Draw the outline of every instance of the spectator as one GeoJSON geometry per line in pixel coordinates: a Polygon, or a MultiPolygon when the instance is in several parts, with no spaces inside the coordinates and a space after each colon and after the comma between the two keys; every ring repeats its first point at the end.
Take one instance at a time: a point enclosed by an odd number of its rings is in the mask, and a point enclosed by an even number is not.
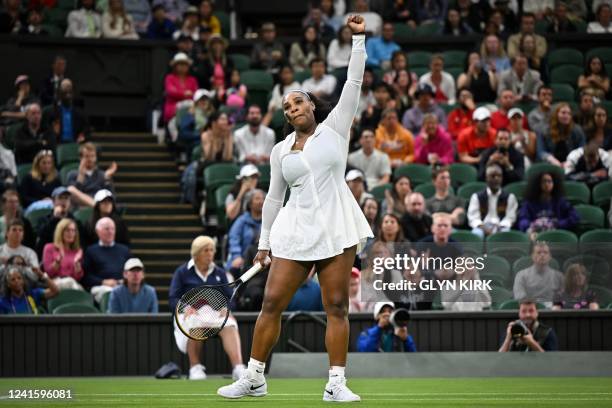
{"type": "Polygon", "coordinates": [[[366,312],[366,302],[361,302],[360,287],[360,281],[361,273],[359,269],[353,266],[351,273],[350,283],[349,290],[349,314],[355,313],[366,312]]]}
{"type": "Polygon", "coordinates": [[[487,15],[490,13],[491,9],[489,2],[482,0],[475,2],[468,0],[458,0],[457,5],[461,18],[466,21],[475,33],[482,33],[484,27],[487,15]]]}
{"type": "Polygon", "coordinates": [[[446,126],[446,117],[444,111],[438,106],[434,100],[435,94],[433,88],[428,83],[419,83],[415,95],[417,101],[414,106],[405,113],[402,119],[402,126],[416,135],[421,130],[424,116],[429,113],[433,114],[438,118],[438,122],[444,127],[446,126]]]}
{"type": "Polygon", "coordinates": [[[528,167],[535,161],[536,155],[537,136],[535,132],[527,130],[524,126],[524,114],[522,110],[518,108],[512,108],[508,114],[510,121],[509,127],[508,129],[510,133],[510,142],[514,149],[523,156],[524,168],[528,167]]]}
{"type": "Polygon", "coordinates": [[[568,103],[562,102],[555,107],[550,122],[550,129],[546,132],[541,132],[538,134],[537,149],[537,155],[539,160],[543,160],[555,165],[562,167],[567,158],[567,155],[573,150],[585,144],[585,136],[580,126],[574,123],[571,114],[571,109],[568,103]]]}
{"type": "MultiPolygon", "coordinates": [[[[472,233],[482,238],[484,238],[497,232],[509,231],[514,223],[517,216],[518,202],[514,194],[506,192],[502,189],[503,179],[503,169],[497,164],[493,163],[486,166],[486,181],[487,187],[482,191],[472,194],[468,208],[468,223],[472,229],[472,233]]],[[[506,133],[506,139],[508,139],[507,131],[506,133]]]]}
{"type": "Polygon", "coordinates": [[[43,252],[43,263],[44,269],[54,281],[58,288],[63,289],[68,289],[83,290],[83,287],[79,284],[84,274],[82,262],[83,258],[83,252],[81,248],[76,222],[68,218],[64,218],[58,223],[54,235],[54,241],[45,245],[43,252]]]}
{"type": "Polygon", "coordinates": [[[31,86],[29,77],[26,75],[19,75],[16,79],[14,84],[16,93],[14,97],[9,98],[4,106],[0,115],[1,123],[5,125],[9,125],[25,118],[25,109],[29,104],[37,102],[36,98],[31,91],[31,86]]]}
{"type": "Polygon", "coordinates": [[[251,105],[248,110],[247,119],[246,117],[247,124],[234,132],[235,145],[240,162],[248,162],[256,165],[268,163],[271,151],[275,143],[275,135],[273,130],[261,124],[262,118],[260,106],[255,105],[251,105]]]}
{"type": "Polygon", "coordinates": [[[4,9],[0,14],[0,33],[15,34],[19,32],[24,25],[24,17],[23,13],[21,9],[21,2],[17,0],[8,0],[4,2],[4,9]]]}
{"type": "MultiPolygon", "coordinates": [[[[395,107],[395,91],[391,86],[384,82],[380,82],[375,85],[373,94],[375,103],[367,105],[366,109],[362,111],[360,122],[360,128],[371,128],[375,129],[380,123],[383,110],[395,107]]],[[[365,71],[363,76],[365,76],[367,71],[365,71]]]]}
{"type": "MultiPolygon", "coordinates": [[[[364,70],[362,81],[361,90],[358,107],[355,116],[355,121],[361,124],[361,119],[362,121],[364,111],[368,111],[369,108],[374,106],[377,102],[375,98],[374,94],[372,90],[375,78],[372,68],[366,67],[364,70]]],[[[388,101],[385,103],[391,104],[394,102],[392,101],[388,101]]],[[[372,123],[371,126],[377,125],[372,123]]]]}
{"type": "Polygon", "coordinates": [[[393,185],[390,190],[385,190],[385,199],[382,204],[382,214],[393,214],[399,219],[405,213],[406,209],[404,204],[406,195],[412,192],[411,181],[407,176],[403,175],[394,178],[393,185]]]}
{"type": "Polygon", "coordinates": [[[9,188],[15,188],[17,176],[17,168],[13,152],[7,148],[4,144],[0,143],[0,192],[1,192],[9,188]]]}
{"type": "Polygon", "coordinates": [[[67,29],[65,35],[66,37],[85,38],[100,38],[102,34],[102,21],[100,15],[96,10],[94,0],[80,0],[80,7],[77,9],[70,12],[67,19],[67,29]]]}
{"type": "Polygon", "coordinates": [[[583,74],[578,79],[578,88],[581,93],[586,92],[600,99],[605,99],[610,89],[610,80],[608,76],[606,68],[602,60],[599,56],[593,55],[588,58],[583,74]]]}
{"type": "Polygon", "coordinates": [[[143,262],[138,258],[130,258],[125,263],[123,270],[123,284],[115,287],[110,293],[107,313],[158,313],[158,302],[155,288],[145,283],[144,284],[145,274],[143,262]]]}
{"type": "Polygon", "coordinates": [[[408,73],[410,86],[408,94],[412,98],[414,97],[418,84],[418,78],[416,74],[410,70],[407,55],[401,50],[394,51],[391,56],[391,66],[389,71],[384,74],[383,81],[391,85],[397,84],[399,72],[405,71],[408,73]]]}
{"type": "Polygon", "coordinates": [[[83,266],[85,274],[82,280],[83,286],[90,291],[98,303],[100,303],[105,293],[109,292],[121,283],[124,263],[130,258],[130,251],[128,247],[122,244],[115,242],[115,227],[114,222],[111,218],[106,217],[99,219],[96,225],[96,232],[100,242],[88,247],[85,252],[83,266]]]}
{"type": "Polygon", "coordinates": [[[568,15],[568,8],[566,3],[560,1],[556,3],[555,8],[552,20],[547,29],[547,33],[551,34],[568,33],[573,33],[577,32],[577,28],[573,22],[570,19],[568,15]]]}
{"type": "Polygon", "coordinates": [[[139,39],[132,16],[126,12],[125,7],[122,0],[108,0],[109,9],[102,14],[102,34],[104,38],[125,39],[139,39]]]}
{"type": "Polygon", "coordinates": [[[456,140],[460,132],[464,129],[472,125],[473,125],[472,116],[476,106],[474,100],[472,92],[466,88],[460,88],[458,91],[458,98],[459,106],[451,111],[447,117],[448,127],[448,132],[452,138],[452,140],[456,140]]]}
{"type": "Polygon", "coordinates": [[[508,129],[502,128],[497,131],[496,136],[495,145],[483,152],[479,166],[479,179],[484,180],[489,166],[494,164],[499,166],[502,171],[502,185],[523,180],[524,172],[524,157],[522,153],[516,150],[514,146],[511,142],[511,136],[508,129]]]}
{"type": "Polygon", "coordinates": [[[201,27],[209,28],[212,34],[221,35],[221,24],[218,18],[214,15],[213,11],[213,2],[209,0],[202,0],[199,6],[199,23],[201,27]]]}
{"type": "Polygon", "coordinates": [[[541,85],[537,91],[538,106],[531,111],[528,115],[529,128],[535,131],[542,132],[547,128],[551,118],[552,110],[553,91],[548,85],[541,85]]]}
{"type": "Polygon", "coordinates": [[[563,178],[556,172],[542,172],[533,175],[528,182],[520,210],[517,227],[522,231],[529,233],[531,238],[535,239],[537,233],[551,229],[563,229],[570,230],[578,224],[579,217],[572,205],[564,198],[563,178]]]}
{"type": "Polygon", "coordinates": [[[331,72],[332,71],[342,68],[348,67],[351,51],[352,31],[348,26],[344,25],[339,30],[336,37],[331,41],[327,55],[327,65],[331,72]]]}
{"type": "Polygon", "coordinates": [[[182,24],[180,29],[175,31],[172,36],[175,40],[182,36],[190,37],[194,42],[199,40],[199,32],[200,28],[199,21],[199,13],[198,9],[194,6],[190,6],[184,11],[182,19],[182,24]]]}
{"type": "MultiPolygon", "coordinates": [[[[513,107],[515,103],[516,97],[513,90],[509,89],[502,89],[499,95],[498,102],[498,109],[491,114],[491,127],[496,130],[504,128],[508,128],[509,124],[509,119],[508,114],[509,110],[513,107]]],[[[525,122],[526,125],[526,119],[525,122]]]]}
{"type": "Polygon", "coordinates": [[[51,196],[54,189],[62,185],[55,167],[53,153],[49,150],[41,150],[35,157],[33,162],[31,171],[24,176],[20,186],[21,196],[23,204],[26,208],[26,213],[29,210],[47,207],[51,207],[51,196]],[[33,202],[37,204],[32,206],[33,202]],[[44,203],[39,202],[44,200],[44,203]]]}
{"type": "MultiPolygon", "coordinates": [[[[71,191],[65,187],[61,186],[56,188],[52,191],[51,195],[53,202],[53,212],[39,220],[38,225],[31,226],[37,231],[37,236],[36,251],[38,255],[42,257],[44,245],[53,241],[54,234],[56,227],[60,220],[67,217],[73,219],[74,218],[71,212],[71,191]]],[[[83,231],[80,230],[78,235],[83,236],[83,231]]]]}
{"type": "Polygon", "coordinates": [[[535,33],[536,21],[536,16],[532,13],[528,12],[524,12],[521,17],[520,32],[509,37],[507,42],[508,56],[510,58],[514,58],[520,54],[520,43],[526,35],[532,35],[535,40],[536,57],[540,59],[544,57],[547,53],[547,43],[544,37],[535,33]]]}
{"type": "Polygon", "coordinates": [[[474,111],[473,118],[474,125],[461,131],[457,140],[457,149],[460,162],[475,165],[479,163],[481,159],[481,155],[483,151],[494,145],[496,134],[495,130],[491,126],[491,115],[489,110],[485,107],[479,107],[474,111]]]}
{"type": "Polygon", "coordinates": [[[305,80],[302,84],[302,88],[304,91],[313,93],[317,98],[327,99],[331,97],[335,89],[337,80],[334,76],[326,73],[325,61],[320,58],[313,58],[310,62],[311,77],[305,80]]]}
{"type": "Polygon", "coordinates": [[[19,34],[24,35],[28,35],[45,36],[49,35],[48,31],[43,24],[44,20],[43,10],[37,7],[29,9],[27,16],[27,24],[23,25],[19,31],[19,34]]]}
{"type": "Polygon", "coordinates": [[[497,35],[490,34],[485,37],[480,48],[480,52],[485,70],[497,75],[511,68],[510,61],[506,55],[502,41],[497,35]]]}
{"type": "Polygon", "coordinates": [[[147,29],[146,38],[161,40],[168,40],[172,39],[173,34],[177,29],[174,23],[168,18],[163,4],[157,4],[152,7],[152,18],[148,25],[147,29]]]}
{"type": "Polygon", "coordinates": [[[413,242],[419,241],[430,234],[432,223],[432,218],[426,211],[425,200],[422,194],[417,192],[413,192],[405,196],[405,201],[406,211],[400,220],[404,235],[408,241],[413,242]]]}
{"type": "Polygon", "coordinates": [[[41,106],[46,106],[51,105],[57,102],[59,98],[59,92],[60,84],[65,78],[65,74],[67,62],[65,57],[61,55],[56,55],[51,67],[51,74],[42,80],[39,88],[40,92],[39,97],[41,106]]]}
{"type": "Polygon", "coordinates": [[[138,34],[144,37],[147,30],[147,26],[151,18],[151,3],[147,0],[125,0],[124,3],[125,11],[128,15],[132,17],[134,24],[135,29],[138,34]]]}
{"type": "Polygon", "coordinates": [[[369,10],[369,5],[367,0],[354,0],[354,10],[350,13],[345,15],[342,21],[347,21],[348,17],[354,14],[359,14],[365,21],[365,25],[368,32],[375,36],[381,35],[381,30],[383,26],[383,21],[380,15],[377,13],[369,10]]]}
{"type": "Polygon", "coordinates": [[[557,337],[553,329],[545,325],[538,321],[538,313],[535,301],[525,299],[520,302],[519,309],[519,320],[510,322],[507,327],[505,338],[498,352],[525,352],[530,351],[537,352],[558,351],[557,337]],[[527,329],[525,333],[513,335],[512,329],[515,324],[520,324],[527,329]]]}
{"type": "Polygon", "coordinates": [[[395,352],[399,351],[410,352],[416,352],[416,345],[406,326],[400,327],[395,327],[391,324],[390,319],[391,314],[395,307],[392,302],[377,302],[374,307],[374,319],[378,322],[374,326],[359,334],[357,346],[357,351],[362,352],[395,352]]]}
{"type": "Polygon", "coordinates": [[[45,110],[42,120],[44,130],[51,130],[55,135],[57,143],[84,143],[89,137],[90,130],[88,120],[82,110],[74,105],[74,90],[72,81],[66,78],[61,81],[59,91],[59,100],[57,104],[53,105],[53,109],[45,110]]]}
{"type": "Polygon", "coordinates": [[[366,129],[362,130],[359,142],[362,148],[348,155],[348,164],[360,170],[364,173],[368,188],[369,189],[389,183],[391,174],[391,167],[388,155],[375,147],[376,140],[374,132],[370,129],[366,129]]]}
{"type": "Polygon", "coordinates": [[[284,47],[280,42],[276,40],[276,29],[274,23],[268,22],[262,25],[261,30],[261,41],[255,44],[251,56],[251,65],[255,68],[267,70],[270,73],[274,74],[278,73],[280,67],[285,59],[285,51],[284,47]]]}
{"type": "Polygon", "coordinates": [[[451,179],[448,167],[439,167],[432,171],[432,179],[435,189],[435,194],[426,200],[426,206],[429,214],[442,213],[450,213],[452,225],[458,227],[464,225],[465,215],[465,204],[463,199],[453,194],[451,190],[451,179]]]}
{"type": "Polygon", "coordinates": [[[611,4],[611,1],[609,0],[593,0],[591,6],[591,10],[592,14],[597,14],[597,10],[600,4],[611,4]]]}
{"type": "MultiPolygon", "coordinates": [[[[96,147],[93,143],[89,142],[79,146],[79,156],[80,158],[79,169],[68,172],[67,181],[68,186],[74,186],[80,191],[93,198],[98,191],[104,189],[112,190],[113,177],[118,168],[116,162],[112,162],[110,167],[104,171],[97,166],[97,156],[96,147]]],[[[86,202],[91,206],[93,206],[93,202],[86,202]]]]}
{"type": "Polygon", "coordinates": [[[258,168],[252,164],[246,164],[241,168],[240,173],[225,200],[225,208],[228,219],[231,222],[239,216],[246,208],[246,197],[250,195],[256,188],[260,175],[258,168]]]}
{"type": "Polygon", "coordinates": [[[205,165],[223,161],[224,162],[229,162],[233,161],[233,138],[229,121],[227,114],[222,112],[217,111],[210,116],[209,121],[204,131],[201,136],[202,156],[205,165]]]}
{"type": "Polygon", "coordinates": [[[395,76],[395,82],[391,85],[394,87],[396,95],[396,100],[395,102],[401,117],[413,104],[413,95],[416,90],[417,82],[413,82],[411,75],[407,70],[404,69],[397,72],[395,76]]]}
{"type": "Polygon", "coordinates": [[[568,14],[568,18],[573,21],[578,21],[582,22],[586,20],[588,10],[587,12],[586,2],[583,0],[564,0],[563,3],[567,6],[568,14]]]}
{"type": "Polygon", "coordinates": [[[561,291],[564,285],[564,278],[562,273],[550,267],[549,263],[551,259],[550,250],[547,243],[539,242],[535,242],[532,251],[532,260],[533,264],[529,267],[518,272],[515,278],[513,288],[513,295],[516,300],[531,299],[547,305],[552,305],[553,298],[561,291]]]}
{"type": "Polygon", "coordinates": [[[454,154],[452,140],[450,136],[443,127],[439,125],[437,117],[432,114],[426,114],[423,120],[423,127],[420,133],[415,139],[415,163],[430,165],[448,165],[454,161],[454,154]]]}
{"type": "Polygon", "coordinates": [[[452,105],[455,103],[456,90],[454,78],[447,72],[443,71],[444,65],[444,60],[441,54],[432,55],[430,62],[430,71],[420,77],[419,84],[426,84],[432,87],[435,91],[434,96],[434,100],[436,103],[452,105]]]}
{"type": "Polygon", "coordinates": [[[591,139],[596,141],[604,150],[608,151],[612,150],[612,128],[608,122],[608,116],[607,111],[602,105],[595,106],[594,115],[593,128],[586,130],[591,139]]]}
{"type": "Polygon", "coordinates": [[[342,22],[338,20],[335,20],[335,24],[336,28],[329,24],[329,18],[326,18],[323,13],[322,8],[318,5],[311,4],[309,12],[303,21],[303,27],[309,26],[313,26],[319,34],[320,38],[323,43],[328,44],[334,37],[342,22]]]}
{"type": "Polygon", "coordinates": [[[518,24],[516,15],[518,14],[518,0],[489,0],[489,3],[493,9],[493,13],[500,13],[500,19],[498,24],[503,35],[503,38],[507,38],[509,33],[513,33],[518,31],[518,24]]]}
{"type": "Polygon", "coordinates": [[[592,188],[599,183],[610,179],[612,168],[611,157],[609,153],[598,146],[597,142],[592,140],[583,147],[579,147],[568,154],[567,160],[564,165],[566,178],[573,181],[577,181],[583,183],[592,188]]]}
{"type": "Polygon", "coordinates": [[[92,214],[86,227],[87,236],[83,237],[87,246],[94,244],[98,240],[95,228],[96,225],[99,220],[106,217],[112,219],[115,224],[115,242],[128,246],[130,246],[129,230],[126,223],[122,218],[117,208],[114,196],[113,196],[112,192],[106,189],[100,189],[94,196],[94,205],[92,214]]]}
{"type": "Polygon", "coordinates": [[[519,45],[519,53],[525,56],[527,59],[529,69],[538,71],[543,79],[547,79],[547,72],[548,68],[546,63],[546,59],[538,57],[539,50],[537,49],[536,38],[533,34],[526,34],[521,37],[519,45]]]}
{"type": "Polygon", "coordinates": [[[460,74],[457,80],[457,87],[460,89],[465,88],[470,91],[473,96],[474,102],[478,103],[491,102],[495,101],[497,86],[497,78],[495,73],[487,71],[484,66],[479,54],[476,52],[470,52],[467,57],[464,72],[460,74]]]}
{"type": "Polygon", "coordinates": [[[22,208],[20,207],[19,196],[16,190],[12,189],[7,189],[2,195],[2,214],[0,217],[0,243],[4,243],[8,225],[10,224],[13,219],[18,219],[23,223],[24,233],[23,243],[27,247],[34,248],[36,237],[28,219],[23,216],[22,208]]]}
{"type": "Polygon", "coordinates": [[[265,194],[262,190],[254,189],[247,194],[245,198],[246,206],[246,211],[241,214],[231,226],[228,236],[229,241],[228,258],[226,265],[226,270],[237,270],[243,267],[244,262],[244,255],[249,246],[258,241],[259,232],[261,227],[262,210],[265,194]]]}
{"type": "MultiPolygon", "coordinates": [[[[197,73],[199,85],[202,88],[216,91],[218,99],[222,102],[225,95],[225,90],[231,86],[231,78],[234,67],[232,59],[227,56],[226,52],[229,42],[220,35],[214,34],[210,36],[207,44],[208,56],[197,69],[197,73]]],[[[246,92],[243,96],[246,97],[246,92]]]]}
{"type": "Polygon", "coordinates": [[[553,310],[560,310],[564,309],[571,310],[585,309],[590,310],[598,310],[599,308],[595,293],[588,286],[588,274],[586,269],[582,264],[574,263],[567,268],[564,277],[564,284],[561,292],[556,295],[553,301],[553,310]]]}
{"type": "Polygon", "coordinates": [[[329,26],[336,32],[340,31],[341,27],[344,22],[341,18],[344,14],[346,7],[345,3],[340,0],[321,0],[319,6],[321,13],[321,17],[322,21],[325,25],[329,26]]]}
{"type": "MultiPolygon", "coordinates": [[[[378,230],[379,226],[380,216],[380,204],[376,199],[372,198],[366,198],[364,202],[361,206],[362,210],[371,229],[374,231],[378,230]]],[[[367,246],[368,245],[372,242],[368,242],[367,246]]]]}
{"type": "Polygon", "coordinates": [[[319,34],[314,26],[310,25],[303,28],[302,37],[299,42],[292,43],[289,55],[289,61],[295,72],[301,72],[310,66],[310,62],[315,59],[325,59],[326,53],[325,45],[320,41],[319,34]]]}
{"type": "Polygon", "coordinates": [[[60,292],[52,280],[48,278],[48,275],[44,274],[38,269],[37,274],[42,282],[48,285],[47,289],[38,288],[30,289],[20,268],[12,265],[7,271],[3,278],[1,287],[3,291],[0,301],[0,314],[39,314],[39,309],[42,305],[42,300],[55,297],[60,292]]]}
{"type": "Polygon", "coordinates": [[[318,312],[323,312],[323,307],[320,287],[315,278],[316,268],[313,266],[306,279],[302,285],[297,290],[285,310],[289,312],[295,311],[318,312]]]}
{"type": "Polygon", "coordinates": [[[457,289],[444,289],[441,293],[441,303],[444,310],[464,312],[469,311],[480,311],[491,306],[491,297],[487,288],[476,289],[471,289],[471,282],[478,281],[481,279],[477,268],[467,268],[462,274],[456,273],[454,279],[457,283],[457,289]],[[461,282],[466,282],[465,289],[461,282]]]}
{"type": "Polygon", "coordinates": [[[200,138],[202,132],[208,123],[210,117],[215,110],[213,103],[214,97],[214,92],[204,89],[198,89],[194,94],[193,100],[194,104],[188,108],[182,116],[178,125],[178,133],[177,144],[179,148],[182,148],[181,161],[187,162],[195,146],[200,144],[200,138]]]}
{"type": "Polygon", "coordinates": [[[279,82],[274,87],[269,101],[267,113],[262,120],[262,125],[269,126],[272,120],[275,111],[282,109],[283,98],[288,91],[301,88],[299,82],[295,81],[293,68],[289,65],[284,65],[280,68],[279,75],[279,82]]]}
{"type": "Polygon", "coordinates": [[[389,21],[395,23],[400,23],[408,25],[410,28],[415,29],[417,25],[415,21],[416,15],[415,8],[417,4],[410,4],[402,0],[394,0],[388,3],[384,9],[384,16],[383,14],[384,21],[389,21]]]}
{"type": "Polygon", "coordinates": [[[387,22],[383,24],[382,31],[382,35],[368,39],[366,45],[367,56],[368,56],[366,63],[371,66],[378,66],[385,70],[389,69],[391,64],[392,54],[397,51],[401,50],[400,46],[395,42],[393,41],[394,33],[394,28],[393,23],[387,22]]]}
{"type": "Polygon", "coordinates": [[[514,94],[514,103],[525,102],[529,102],[537,100],[537,91],[542,84],[539,73],[535,70],[529,68],[527,58],[523,55],[517,55],[512,60],[512,69],[504,72],[500,74],[498,91],[500,95],[505,90],[512,90],[514,94]]]}
{"type": "Polygon", "coordinates": [[[364,180],[365,177],[361,171],[356,169],[352,169],[345,175],[345,180],[353,196],[357,202],[360,206],[364,204],[367,198],[374,198],[371,194],[367,193],[364,180]]]}
{"type": "Polygon", "coordinates": [[[18,130],[14,141],[15,151],[15,159],[17,164],[31,163],[40,150],[45,149],[55,150],[56,141],[54,135],[50,132],[45,132],[41,125],[42,117],[41,108],[38,103],[30,103],[25,108],[25,112],[26,122],[23,123],[18,130]]]}
{"type": "Polygon", "coordinates": [[[453,8],[449,8],[447,14],[444,24],[440,31],[441,35],[459,37],[472,34],[473,30],[466,21],[463,20],[458,9],[453,8]]]}
{"type": "Polygon", "coordinates": [[[188,2],[184,0],[153,0],[153,6],[159,5],[163,6],[166,12],[168,17],[174,24],[178,24],[181,20],[183,14],[189,6],[188,2]]]}
{"type": "Polygon", "coordinates": [[[39,262],[38,257],[32,249],[23,245],[24,233],[24,224],[19,218],[14,218],[6,225],[5,243],[0,246],[0,260],[3,264],[10,258],[17,255],[22,257],[26,262],[26,266],[32,267],[32,270],[36,272],[39,268],[39,262]]]}
{"type": "Polygon", "coordinates": [[[389,156],[391,167],[396,168],[414,161],[414,140],[411,132],[402,127],[398,120],[398,115],[396,109],[388,108],[382,112],[382,118],[380,124],[376,130],[376,147],[389,156]]]}
{"type": "MultiPolygon", "coordinates": [[[[169,291],[169,302],[170,310],[174,311],[181,296],[188,291],[204,284],[210,284],[217,285],[227,283],[227,276],[224,270],[214,264],[215,250],[215,243],[212,238],[205,236],[199,236],[191,243],[191,259],[177,268],[173,275],[169,291]]],[[[242,362],[240,339],[236,319],[230,314],[223,330],[219,333],[225,351],[228,356],[233,367],[232,378],[237,379],[246,369],[242,362]]],[[[188,355],[190,368],[189,373],[189,380],[201,380],[206,379],[205,367],[200,362],[203,342],[194,341],[187,338],[178,328],[175,322],[174,329],[175,340],[179,350],[188,355]]],[[[231,295],[231,288],[224,286],[220,288],[229,298],[231,295]]],[[[180,314],[177,318],[182,319],[180,314]]]]}
{"type": "Polygon", "coordinates": [[[416,11],[416,20],[418,24],[422,25],[438,23],[442,23],[447,13],[448,5],[448,0],[437,0],[431,1],[421,0],[417,2],[416,11]]]}
{"type": "Polygon", "coordinates": [[[427,268],[423,268],[423,273],[426,277],[437,280],[445,280],[449,279],[455,275],[454,269],[444,268],[443,264],[441,269],[436,269],[437,262],[427,262],[427,258],[432,258],[445,259],[450,258],[454,259],[461,256],[463,252],[461,247],[450,235],[452,231],[452,218],[450,214],[446,213],[434,213],[432,216],[432,226],[431,230],[432,234],[420,240],[416,247],[417,253],[424,257],[427,268]]]}
{"type": "Polygon", "coordinates": [[[597,8],[596,15],[596,20],[588,24],[587,28],[587,32],[593,34],[597,34],[612,33],[611,9],[610,5],[605,3],[601,3],[597,8]]]}
{"type": "Polygon", "coordinates": [[[164,113],[164,120],[166,123],[175,116],[178,102],[188,99],[192,99],[195,92],[198,88],[196,78],[190,75],[189,71],[192,61],[185,53],[180,52],[175,55],[170,63],[173,71],[165,76],[164,83],[165,92],[164,113]]]}

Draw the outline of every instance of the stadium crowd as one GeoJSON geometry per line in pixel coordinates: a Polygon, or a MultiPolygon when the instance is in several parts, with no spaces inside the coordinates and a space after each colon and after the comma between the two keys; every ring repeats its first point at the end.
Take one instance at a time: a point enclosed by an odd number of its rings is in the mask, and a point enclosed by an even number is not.
{"type": "MultiPolygon", "coordinates": [[[[389,280],[441,280],[493,278],[495,289],[468,303],[465,293],[448,293],[436,298],[425,292],[395,301],[410,309],[480,310],[504,305],[516,308],[527,297],[545,308],[594,309],[612,304],[607,254],[564,253],[557,246],[586,242],[587,230],[612,225],[612,208],[606,218],[602,209],[610,208],[612,131],[608,116],[610,110],[609,48],[585,53],[567,49],[549,50],[543,33],[612,33],[609,1],[528,1],[492,1],[371,2],[357,0],[348,8],[342,0],[323,0],[312,5],[303,20],[302,36],[287,48],[278,40],[275,23],[263,22],[250,56],[228,54],[229,40],[212,2],[121,0],[100,1],[82,0],[77,7],[62,0],[30,1],[6,0],[0,19],[0,32],[18,35],[56,35],[59,29],[67,37],[135,40],[143,38],[173,41],[175,46],[164,81],[164,102],[159,111],[166,138],[183,169],[183,198],[222,231],[217,266],[206,273],[197,272],[192,259],[177,269],[171,285],[170,306],[190,287],[221,271],[231,281],[250,266],[256,252],[272,148],[284,135],[283,94],[298,87],[334,104],[344,83],[350,52],[350,32],[343,24],[347,11],[363,14],[369,33],[360,105],[352,129],[346,181],[376,235],[356,259],[352,276],[350,312],[373,312],[375,303],[358,301],[374,278],[369,260],[373,254],[393,256],[398,244],[425,245],[455,257],[487,250],[499,263],[464,276],[443,270],[392,271],[389,280]],[[437,54],[401,49],[400,39],[416,33],[446,36],[481,34],[471,52],[451,50],[437,54]],[[495,243],[516,243],[511,254],[495,243]],[[189,285],[178,282],[188,274],[189,285]]],[[[2,142],[0,153],[4,213],[0,219],[2,295],[0,313],[33,313],[63,290],[89,291],[105,312],[157,312],[155,289],[143,283],[145,264],[131,256],[129,234],[114,194],[112,179],[118,168],[114,162],[104,171],[97,166],[97,148],[90,141],[89,122],[74,100],[74,85],[66,75],[66,58],[57,56],[48,77],[35,89],[26,72],[14,79],[15,90],[1,110],[2,142]]],[[[316,274],[310,276],[291,303],[291,310],[322,310],[316,274]]],[[[265,279],[264,274],[255,278],[236,305],[236,310],[260,310],[265,279]]]]}

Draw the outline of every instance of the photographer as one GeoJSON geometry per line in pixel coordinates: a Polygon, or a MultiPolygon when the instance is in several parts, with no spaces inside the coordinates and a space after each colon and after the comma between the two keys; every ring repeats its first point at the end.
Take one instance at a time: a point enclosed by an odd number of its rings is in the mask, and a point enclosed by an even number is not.
{"type": "Polygon", "coordinates": [[[535,302],[531,300],[521,300],[519,308],[519,320],[513,321],[508,324],[504,341],[498,352],[521,351],[526,352],[530,351],[541,352],[558,350],[557,336],[553,329],[538,322],[538,313],[535,302]]]}
{"type": "MultiPolygon", "coordinates": [[[[502,168],[503,174],[503,185],[522,180],[524,176],[524,156],[521,152],[517,151],[512,144],[509,129],[503,128],[497,131],[495,145],[483,152],[479,165],[479,180],[485,180],[487,167],[493,164],[497,164],[502,168]]],[[[511,109],[509,117],[515,114],[516,109],[511,109]]]]}
{"type": "Polygon", "coordinates": [[[402,309],[398,309],[396,314],[392,313],[394,309],[394,304],[390,302],[378,302],[374,307],[374,318],[377,320],[377,324],[363,332],[359,336],[357,344],[357,351],[362,352],[396,352],[400,351],[411,352],[416,352],[416,346],[412,337],[408,332],[407,325],[407,316],[404,312],[408,313],[402,309]],[[397,315],[402,314],[401,319],[397,315]],[[398,317],[394,320],[393,317],[398,317]]]}

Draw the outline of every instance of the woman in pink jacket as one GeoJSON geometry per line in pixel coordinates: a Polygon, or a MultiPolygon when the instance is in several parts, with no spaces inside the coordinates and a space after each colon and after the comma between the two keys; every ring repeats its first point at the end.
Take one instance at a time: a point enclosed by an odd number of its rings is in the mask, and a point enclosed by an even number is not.
{"type": "Polygon", "coordinates": [[[197,79],[189,74],[189,69],[193,61],[184,53],[179,52],[174,57],[170,63],[172,67],[172,73],[166,75],[164,82],[165,97],[163,117],[166,124],[170,120],[176,115],[176,104],[184,100],[192,99],[195,92],[198,88],[197,79]]]}
{"type": "Polygon", "coordinates": [[[415,155],[414,162],[422,164],[431,165],[437,164],[444,165],[451,164],[454,160],[454,154],[451,136],[447,132],[443,126],[439,125],[437,117],[431,113],[424,116],[421,132],[415,139],[415,155]]]}
{"type": "Polygon", "coordinates": [[[74,220],[67,218],[63,218],[57,225],[54,234],[54,241],[45,245],[43,251],[43,262],[44,270],[60,289],[83,289],[78,282],[82,279],[84,273],[82,265],[83,252],[80,246],[79,235],[77,226],[74,220]]]}

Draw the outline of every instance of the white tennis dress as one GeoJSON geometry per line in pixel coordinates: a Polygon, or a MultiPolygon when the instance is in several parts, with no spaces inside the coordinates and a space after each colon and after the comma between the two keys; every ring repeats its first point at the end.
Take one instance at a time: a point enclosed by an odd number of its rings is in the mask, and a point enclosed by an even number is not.
{"type": "Polygon", "coordinates": [[[338,103],[328,116],[307,139],[302,151],[291,149],[295,141],[295,131],[273,147],[271,155],[271,178],[270,187],[264,203],[259,249],[272,251],[273,256],[287,259],[304,261],[325,259],[343,253],[344,249],[358,244],[358,253],[372,232],[366,219],[344,180],[347,160],[350,129],[357,110],[366,57],[364,35],[357,35],[353,37],[352,53],[348,69],[348,77],[338,103]],[[286,186],[290,187],[290,198],[283,208],[286,186]]]}

